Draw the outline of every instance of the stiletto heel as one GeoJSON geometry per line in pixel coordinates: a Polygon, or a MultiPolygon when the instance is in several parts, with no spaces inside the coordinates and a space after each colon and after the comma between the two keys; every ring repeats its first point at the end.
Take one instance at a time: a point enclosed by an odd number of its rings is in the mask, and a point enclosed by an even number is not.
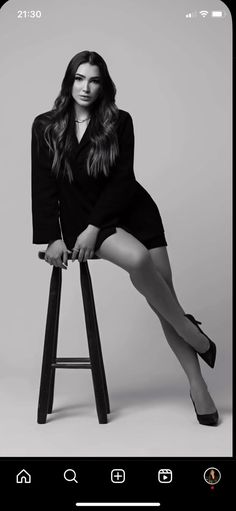
{"type": "Polygon", "coordinates": [[[195,404],[193,400],[190,391],[190,397],[192,401],[195,411],[196,415],[198,420],[201,425],[214,426],[216,426],[218,423],[219,418],[218,411],[208,414],[198,414],[196,408],[195,404]]]}
{"type": "Polygon", "coordinates": [[[214,342],[204,333],[198,325],[202,323],[201,322],[196,320],[193,315],[189,314],[185,314],[185,315],[192,323],[196,325],[200,332],[208,339],[210,343],[210,347],[209,348],[206,352],[202,353],[200,353],[196,350],[199,356],[212,368],[213,368],[215,364],[216,354],[216,346],[214,342]]]}

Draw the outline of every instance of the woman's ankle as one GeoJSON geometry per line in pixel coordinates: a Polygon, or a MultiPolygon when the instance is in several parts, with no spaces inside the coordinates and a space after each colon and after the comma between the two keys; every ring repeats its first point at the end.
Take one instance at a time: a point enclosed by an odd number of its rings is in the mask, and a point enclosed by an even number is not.
{"type": "Polygon", "coordinates": [[[189,380],[190,388],[193,392],[195,391],[204,390],[208,390],[207,384],[206,383],[204,379],[201,376],[196,378],[196,377],[189,380]]]}

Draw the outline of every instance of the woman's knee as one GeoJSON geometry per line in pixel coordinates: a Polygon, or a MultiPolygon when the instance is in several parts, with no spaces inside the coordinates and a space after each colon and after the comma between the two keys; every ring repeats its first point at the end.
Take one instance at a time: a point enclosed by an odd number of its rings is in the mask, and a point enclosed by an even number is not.
{"type": "Polygon", "coordinates": [[[129,273],[137,271],[141,269],[146,265],[152,263],[151,259],[150,254],[148,250],[141,242],[121,228],[117,228],[117,232],[112,235],[105,240],[102,244],[100,248],[96,253],[99,257],[114,263],[124,269],[129,273]]]}
{"type": "Polygon", "coordinates": [[[135,272],[142,271],[142,269],[151,263],[152,263],[150,255],[148,250],[143,245],[143,248],[140,248],[135,251],[130,258],[130,265],[129,272],[131,273],[135,272]]]}
{"type": "Polygon", "coordinates": [[[152,263],[148,250],[144,247],[130,247],[120,246],[115,249],[115,247],[102,247],[98,254],[100,257],[113,263],[117,265],[125,270],[130,274],[141,270],[146,265],[152,263]]]}

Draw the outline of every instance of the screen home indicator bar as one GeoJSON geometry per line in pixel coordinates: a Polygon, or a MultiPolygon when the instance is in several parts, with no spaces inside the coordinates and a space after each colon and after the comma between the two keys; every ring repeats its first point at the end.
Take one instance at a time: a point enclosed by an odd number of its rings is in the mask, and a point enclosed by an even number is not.
{"type": "Polygon", "coordinates": [[[143,502],[144,503],[132,502],[122,502],[118,503],[112,502],[102,502],[98,503],[94,502],[93,503],[85,502],[87,503],[80,502],[82,503],[77,502],[76,505],[78,507],[159,507],[161,504],[158,502],[147,503],[143,502]]]}

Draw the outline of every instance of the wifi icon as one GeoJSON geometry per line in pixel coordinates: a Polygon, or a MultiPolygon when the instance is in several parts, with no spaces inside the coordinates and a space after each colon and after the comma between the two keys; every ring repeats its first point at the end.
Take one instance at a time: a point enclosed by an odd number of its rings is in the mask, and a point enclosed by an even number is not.
{"type": "Polygon", "coordinates": [[[206,17],[208,13],[208,11],[200,11],[199,13],[204,17],[206,17]]]}

